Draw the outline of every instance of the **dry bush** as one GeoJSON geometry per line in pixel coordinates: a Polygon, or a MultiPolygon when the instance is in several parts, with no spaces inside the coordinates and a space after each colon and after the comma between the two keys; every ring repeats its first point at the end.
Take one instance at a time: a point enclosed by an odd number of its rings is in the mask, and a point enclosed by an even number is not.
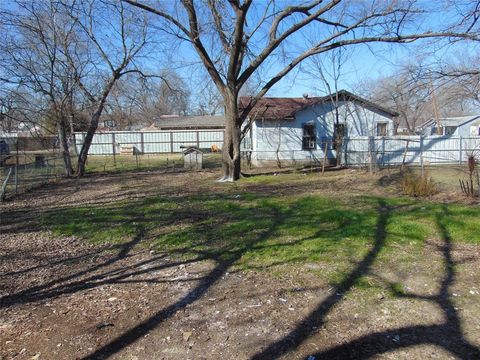
{"type": "Polygon", "coordinates": [[[437,193],[437,187],[433,179],[426,174],[422,176],[409,171],[404,174],[401,181],[401,187],[404,193],[404,194],[415,197],[423,197],[430,196],[437,193]]]}
{"type": "Polygon", "coordinates": [[[468,173],[469,177],[467,180],[459,179],[461,189],[464,194],[470,197],[475,197],[480,196],[480,174],[477,168],[477,164],[478,162],[475,156],[475,152],[468,155],[468,163],[467,161],[468,169],[468,173]],[[477,189],[474,188],[477,187],[477,189]],[[476,187],[475,185],[476,182],[476,187]]]}

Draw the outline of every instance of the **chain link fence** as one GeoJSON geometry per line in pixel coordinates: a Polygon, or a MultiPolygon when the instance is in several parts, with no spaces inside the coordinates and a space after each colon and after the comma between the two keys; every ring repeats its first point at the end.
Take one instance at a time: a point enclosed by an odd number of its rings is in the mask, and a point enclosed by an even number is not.
{"type": "MultiPolygon", "coordinates": [[[[124,171],[164,171],[171,172],[184,171],[184,159],[183,154],[176,153],[162,154],[140,154],[136,153],[133,155],[89,155],[86,165],[86,169],[87,173],[126,172],[124,171]]],[[[221,167],[221,153],[203,153],[203,169],[212,169],[221,167]]]]}
{"type": "Polygon", "coordinates": [[[4,200],[25,192],[40,186],[64,176],[65,173],[63,159],[60,154],[52,152],[48,153],[42,152],[33,152],[29,153],[15,154],[9,156],[4,160],[3,165],[0,169],[0,182],[1,186],[0,193],[0,200],[4,200]]]}

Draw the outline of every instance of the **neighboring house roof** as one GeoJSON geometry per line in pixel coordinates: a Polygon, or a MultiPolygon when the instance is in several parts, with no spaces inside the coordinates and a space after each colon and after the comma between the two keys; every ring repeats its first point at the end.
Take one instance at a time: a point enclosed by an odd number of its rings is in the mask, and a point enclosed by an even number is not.
{"type": "MultiPolygon", "coordinates": [[[[289,120],[294,119],[296,113],[306,108],[319,103],[324,103],[334,101],[337,99],[340,101],[345,101],[349,100],[358,102],[370,107],[386,113],[393,117],[398,116],[398,113],[360,97],[346,90],[340,90],[342,91],[321,97],[284,98],[266,97],[260,99],[250,112],[249,115],[258,119],[273,120],[289,120]]],[[[239,100],[239,109],[241,111],[247,107],[250,101],[251,97],[241,97],[239,100]]]]}
{"type": "Polygon", "coordinates": [[[155,119],[153,125],[157,128],[154,130],[163,129],[186,128],[198,129],[207,128],[225,128],[225,116],[217,116],[205,115],[203,116],[181,116],[163,117],[155,119]]]}
{"type": "Polygon", "coordinates": [[[223,129],[225,126],[225,116],[214,116],[210,115],[194,116],[166,115],[163,115],[153,119],[153,122],[147,123],[146,121],[125,127],[125,131],[142,131],[146,132],[151,131],[182,129],[223,129]]]}
{"type": "MultiPolygon", "coordinates": [[[[438,121],[442,127],[450,126],[454,126],[458,127],[472,122],[476,120],[480,120],[480,115],[471,115],[469,116],[451,117],[439,118],[438,121]]],[[[437,122],[435,118],[431,118],[425,122],[421,125],[420,124],[420,129],[424,129],[432,126],[436,126],[437,122]]]]}
{"type": "MultiPolygon", "coordinates": [[[[260,99],[250,112],[249,115],[255,118],[269,120],[289,120],[294,119],[296,113],[306,107],[314,104],[320,99],[316,97],[308,98],[281,98],[265,97],[260,99]]],[[[240,97],[239,106],[240,111],[246,108],[251,98],[249,97],[240,97]]]]}
{"type": "Polygon", "coordinates": [[[152,124],[146,127],[141,128],[140,131],[156,131],[161,130],[158,127],[157,128],[153,122],[152,124]]]}

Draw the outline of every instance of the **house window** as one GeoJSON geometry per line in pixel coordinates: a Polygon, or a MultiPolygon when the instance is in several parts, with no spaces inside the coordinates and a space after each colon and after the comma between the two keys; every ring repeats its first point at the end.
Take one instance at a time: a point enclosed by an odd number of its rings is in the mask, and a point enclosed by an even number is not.
{"type": "Polygon", "coordinates": [[[302,146],[303,150],[311,150],[316,148],[316,134],[315,125],[312,123],[308,123],[303,125],[303,133],[302,146]]]}
{"type": "Polygon", "coordinates": [[[116,124],[115,120],[109,119],[111,120],[105,120],[104,123],[104,127],[110,128],[114,128],[116,125],[116,124]]]}
{"type": "Polygon", "coordinates": [[[387,123],[377,123],[376,131],[376,135],[379,136],[387,136],[387,123]]]}
{"type": "Polygon", "coordinates": [[[457,127],[455,126],[447,126],[443,127],[443,132],[444,130],[443,134],[446,135],[453,135],[457,129],[457,127]]]}

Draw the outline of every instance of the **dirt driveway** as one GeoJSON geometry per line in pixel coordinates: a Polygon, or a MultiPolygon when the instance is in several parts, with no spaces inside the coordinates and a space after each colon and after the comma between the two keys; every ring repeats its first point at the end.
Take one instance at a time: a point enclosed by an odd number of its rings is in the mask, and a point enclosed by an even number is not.
{"type": "MultiPolygon", "coordinates": [[[[323,263],[281,264],[259,271],[244,271],[234,266],[234,258],[214,262],[209,259],[191,261],[169,253],[137,246],[138,238],[127,243],[96,246],[75,237],[58,236],[47,230],[41,220],[43,214],[54,209],[113,203],[141,198],[154,194],[171,194],[177,191],[195,193],[214,190],[192,185],[191,174],[132,173],[127,175],[93,176],[76,182],[64,181],[47,186],[11,202],[0,205],[1,217],[0,232],[0,359],[276,359],[312,359],[385,358],[391,359],[438,358],[480,359],[480,314],[479,247],[471,245],[453,246],[444,239],[433,239],[422,249],[428,261],[412,264],[412,272],[399,274],[390,271],[374,275],[387,278],[402,277],[409,292],[396,297],[380,292],[368,297],[360,297],[352,285],[365,273],[370,272],[377,250],[374,246],[361,262],[355,264],[337,286],[332,286],[320,275],[325,271],[323,263]],[[432,273],[432,269],[441,268],[446,263],[446,270],[432,273]]],[[[196,173],[196,179],[214,180],[216,173],[196,173]]],[[[256,188],[252,186],[249,191],[280,191],[278,186],[256,188]]],[[[297,191],[313,191],[310,185],[297,191]]],[[[342,186],[350,187],[346,179],[342,186]]]]}

